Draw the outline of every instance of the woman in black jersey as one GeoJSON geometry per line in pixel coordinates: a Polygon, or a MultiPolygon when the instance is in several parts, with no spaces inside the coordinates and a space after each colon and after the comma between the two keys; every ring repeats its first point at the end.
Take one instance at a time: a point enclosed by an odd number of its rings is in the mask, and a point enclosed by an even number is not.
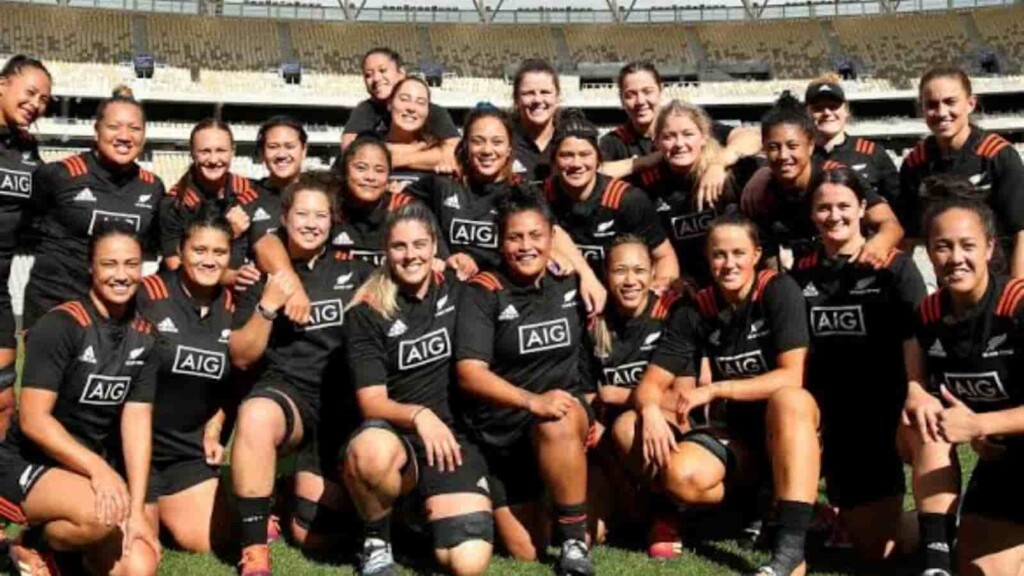
{"type": "Polygon", "coordinates": [[[96,113],[94,150],[41,166],[33,176],[31,206],[32,216],[37,223],[39,241],[35,248],[35,260],[24,295],[24,326],[29,327],[45,312],[61,302],[84,297],[90,286],[86,252],[90,237],[101,223],[111,221],[128,222],[143,239],[146,249],[156,246],[157,208],[164,194],[164,186],[160,179],[136,163],[145,145],[145,118],[141,104],[129,95],[119,94],[101,102],[96,113]]]}
{"type": "Polygon", "coordinates": [[[159,366],[157,393],[154,408],[152,464],[147,512],[154,527],[165,526],[177,544],[186,550],[201,553],[209,552],[217,541],[224,542],[230,521],[219,493],[219,466],[223,464],[224,447],[221,443],[221,430],[225,416],[224,408],[231,397],[231,388],[228,344],[234,308],[232,292],[221,284],[229,269],[233,229],[218,207],[208,204],[201,207],[183,227],[177,256],[180,264],[176,271],[165,270],[142,279],[143,288],[137,298],[138,312],[156,328],[156,356],[159,366]]]}
{"type": "Polygon", "coordinates": [[[823,246],[795,263],[791,272],[808,302],[812,353],[808,361],[807,386],[822,409],[823,470],[830,504],[840,509],[840,522],[865,561],[880,561],[890,556],[899,536],[905,482],[902,461],[896,449],[895,437],[906,394],[904,350],[912,344],[915,307],[926,294],[922,278],[908,255],[895,250],[881,270],[853,263],[867,241],[860,230],[865,207],[866,181],[845,167],[824,171],[821,183],[811,196],[811,217],[823,246]],[[850,358],[870,359],[870,362],[843,362],[850,358]]]}
{"type": "Polygon", "coordinates": [[[345,369],[342,359],[344,308],[357,288],[369,274],[370,267],[344,251],[330,250],[329,241],[336,194],[331,176],[327,172],[306,174],[285,189],[282,198],[282,237],[301,283],[312,301],[309,322],[301,324],[279,314],[297,287],[291,275],[271,274],[265,283],[246,291],[240,299],[229,343],[232,364],[240,369],[263,368],[251,393],[241,403],[231,458],[233,484],[241,525],[242,575],[262,575],[270,572],[267,529],[278,454],[298,451],[295,487],[297,502],[291,528],[296,540],[307,546],[320,546],[323,541],[316,533],[335,521],[343,504],[341,488],[325,478],[330,477],[345,430],[355,417],[349,391],[333,379],[345,369]],[[322,417],[321,406],[330,407],[330,417],[322,417]]]}
{"type": "Polygon", "coordinates": [[[679,277],[678,259],[657,218],[654,207],[644,192],[620,180],[610,178],[598,173],[601,155],[597,142],[598,132],[596,127],[577,114],[563,114],[550,146],[553,156],[553,175],[544,184],[544,192],[561,226],[569,235],[597,273],[605,270],[605,254],[618,234],[633,234],[645,238],[654,260],[654,289],[663,290],[679,277]]]}
{"type": "MultiPolygon", "coordinates": [[[[22,212],[32,191],[32,173],[41,161],[36,142],[27,130],[46,110],[51,98],[52,78],[42,62],[19,54],[8,60],[0,71],[0,166],[5,176],[0,182],[0,286],[5,286],[9,278],[22,212]]],[[[0,439],[6,433],[14,406],[15,359],[17,346],[14,315],[8,290],[0,288],[0,439]]]]}
{"type": "Polygon", "coordinates": [[[803,387],[808,343],[806,307],[797,284],[785,274],[755,270],[762,254],[754,224],[736,215],[726,215],[710,226],[707,249],[714,285],[701,290],[691,302],[676,309],[635,393],[636,411],[615,427],[624,453],[642,454],[644,466],[669,497],[689,505],[715,505],[773,479],[780,526],[770,562],[753,572],[758,576],[787,576],[805,574],[804,542],[816,499],[820,460],[817,433],[819,414],[813,397],[803,387]],[[718,401],[712,408],[725,408],[724,423],[682,434],[680,426],[670,423],[663,413],[664,394],[678,377],[683,380],[673,385],[679,396],[677,411],[681,420],[695,410],[718,401]],[[711,384],[695,386],[703,356],[710,362],[711,384]],[[640,420],[640,436],[629,437],[630,421],[640,420]]]}
{"type": "Polygon", "coordinates": [[[513,84],[514,123],[513,144],[515,151],[514,172],[526,182],[540,185],[550,174],[551,163],[550,144],[554,134],[559,111],[560,85],[558,73],[547,61],[539,59],[527,59],[521,63],[514,77],[513,84]]]}
{"type": "Polygon", "coordinates": [[[468,397],[463,410],[467,425],[484,454],[491,476],[489,484],[498,535],[505,549],[516,558],[535,560],[545,548],[547,516],[539,505],[545,490],[553,503],[557,543],[562,549],[555,567],[558,574],[591,576],[594,572],[586,542],[587,517],[587,475],[586,442],[593,415],[583,394],[593,390],[588,377],[579,373],[582,355],[587,353],[584,311],[576,277],[558,277],[547,273],[553,234],[553,215],[537,195],[519,189],[506,195],[499,206],[499,224],[503,265],[500,269],[475,275],[460,302],[456,338],[456,369],[460,387],[468,397]]]}
{"type": "Polygon", "coordinates": [[[279,225],[281,192],[290,184],[297,180],[302,173],[308,150],[308,135],[302,123],[290,116],[274,116],[262,123],[257,134],[256,149],[260,159],[268,171],[268,175],[256,183],[277,202],[268,202],[269,207],[277,210],[264,226],[274,229],[279,225]]]}
{"type": "MultiPolygon", "coordinates": [[[[768,166],[757,171],[745,185],[740,202],[741,211],[759,226],[764,237],[768,258],[778,258],[778,264],[785,269],[791,268],[793,257],[800,257],[814,250],[815,232],[809,218],[809,193],[813,191],[824,169],[837,166],[839,162],[815,160],[813,155],[816,129],[813,121],[802,104],[786,91],[761,119],[762,137],[768,166]]],[[[857,260],[879,269],[883,266],[892,250],[902,240],[903,230],[888,203],[872,188],[866,199],[867,206],[864,221],[872,233],[857,260]]]]}
{"type": "Polygon", "coordinates": [[[899,194],[899,172],[883,146],[865,138],[853,137],[846,133],[851,116],[850,108],[841,85],[839,76],[834,73],[828,73],[812,81],[807,87],[804,98],[808,112],[813,120],[816,130],[814,155],[816,159],[836,161],[852,169],[869,183],[882,198],[894,204],[899,194]]]}
{"type": "Polygon", "coordinates": [[[1000,135],[982,130],[971,123],[970,117],[978,103],[969,78],[959,67],[940,66],[928,70],[919,81],[918,91],[921,113],[931,134],[916,146],[905,159],[900,170],[900,197],[896,208],[901,220],[907,224],[909,237],[918,238],[922,236],[918,229],[925,204],[920,192],[925,178],[936,175],[951,175],[967,180],[976,188],[979,199],[988,204],[997,216],[997,236],[1009,261],[1009,273],[1015,277],[1024,276],[1024,196],[1024,164],[1012,144],[1000,135]]]}
{"type": "Polygon", "coordinates": [[[405,163],[394,165],[391,175],[392,190],[397,190],[427,174],[437,171],[448,171],[452,169],[448,154],[443,153],[444,144],[437,135],[430,132],[429,115],[431,111],[431,97],[430,88],[426,81],[418,77],[406,77],[397,83],[392,92],[389,104],[391,120],[386,139],[387,145],[401,145],[419,149],[424,152],[431,151],[435,154],[418,154],[407,159],[405,163]]]}
{"type": "Polygon", "coordinates": [[[901,432],[913,466],[914,494],[917,505],[925,574],[937,576],[952,574],[999,576],[1018,574],[1024,564],[1024,505],[1019,486],[1024,420],[1020,384],[1024,281],[994,272],[991,262],[998,249],[996,219],[990,207],[970,196],[971,191],[965,187],[951,195],[930,201],[922,226],[932,264],[942,288],[923,300],[916,321],[916,343],[906,356],[909,385],[901,432]],[[970,443],[980,458],[960,503],[960,470],[954,448],[959,443],[970,443]],[[958,571],[952,570],[951,551],[953,542],[957,542],[958,571]],[[956,521],[957,509],[960,513],[959,530],[956,521]]]}
{"type": "Polygon", "coordinates": [[[705,253],[707,229],[716,216],[731,211],[737,198],[736,181],[731,171],[726,173],[721,193],[714,203],[702,202],[700,186],[722,152],[718,141],[714,138],[712,121],[702,108],[676,100],[672,101],[660,108],[653,126],[655,145],[661,159],[655,167],[634,174],[632,181],[647,192],[654,204],[657,215],[675,250],[683,278],[686,283],[699,287],[708,285],[710,280],[705,253]]]}
{"type": "Polygon", "coordinates": [[[152,325],[137,314],[133,301],[141,279],[142,247],[132,225],[117,221],[98,225],[86,248],[92,283],[84,299],[66,302],[44,315],[28,333],[18,418],[0,447],[0,512],[11,521],[29,525],[12,547],[11,556],[24,574],[58,574],[52,552],[82,552],[86,568],[93,574],[156,575],[161,548],[144,512],[150,462],[151,432],[157,366],[152,325]]]}
{"type": "Polygon", "coordinates": [[[493,524],[485,464],[479,451],[457,429],[449,393],[452,382],[452,344],[455,336],[456,312],[464,286],[453,274],[441,275],[429,267],[437,252],[439,233],[432,213],[423,205],[410,205],[389,215],[385,267],[378,269],[364,287],[376,305],[360,304],[349,312],[346,334],[346,352],[358,404],[365,421],[348,441],[344,480],[364,521],[365,529],[361,574],[384,574],[394,562],[390,548],[390,515],[395,499],[414,490],[423,503],[431,530],[436,558],[443,568],[456,575],[479,575],[485,572],[492,552],[493,524]]]}
{"type": "MultiPolygon", "coordinates": [[[[648,61],[637,61],[626,64],[620,71],[617,80],[620,101],[629,121],[605,134],[600,141],[603,158],[601,169],[603,173],[615,177],[626,177],[658,165],[663,158],[662,152],[658,150],[655,126],[661,103],[663,84],[661,76],[654,64],[648,61]]],[[[727,171],[742,159],[756,155],[761,151],[760,135],[755,129],[735,127],[715,122],[706,137],[715,139],[720,145],[715,156],[700,180],[696,193],[702,203],[706,201],[713,203],[725,190],[727,171]]]]}

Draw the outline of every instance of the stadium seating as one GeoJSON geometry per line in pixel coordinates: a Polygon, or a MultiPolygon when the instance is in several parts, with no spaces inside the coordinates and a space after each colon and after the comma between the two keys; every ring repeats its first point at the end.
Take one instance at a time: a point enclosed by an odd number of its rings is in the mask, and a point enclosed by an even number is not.
{"type": "Polygon", "coordinates": [[[707,23],[695,28],[711,62],[747,62],[766,61],[770,64],[773,76],[783,78],[811,78],[830,68],[827,48],[823,42],[819,23],[814,20],[797,20],[748,23],[707,23]]]}
{"type": "Polygon", "coordinates": [[[628,62],[638,60],[649,60],[658,65],[676,65],[693,62],[686,40],[683,26],[676,24],[624,25],[569,25],[564,28],[565,37],[574,61],[598,63],[605,62],[628,62]]]}
{"type": "Polygon", "coordinates": [[[276,23],[270,20],[243,18],[212,18],[208,17],[154,14],[148,17],[148,32],[151,51],[159,61],[173,66],[191,69],[202,68],[220,70],[261,70],[276,69],[281,65],[280,43],[276,23]]]}
{"type": "Polygon", "coordinates": [[[105,10],[70,10],[60,7],[9,4],[5,3],[0,21],[0,53],[24,53],[41,56],[48,59],[81,62],[111,63],[129,60],[131,56],[130,16],[128,12],[105,10]]]}
{"type": "Polygon", "coordinates": [[[542,58],[552,62],[556,61],[556,49],[550,28],[546,26],[457,24],[459,25],[437,25],[428,27],[431,45],[435,56],[446,68],[462,76],[470,76],[499,78],[503,76],[505,63],[516,63],[528,58],[542,58]]]}
{"type": "Polygon", "coordinates": [[[978,9],[973,14],[974,20],[981,35],[985,42],[1002,49],[1010,59],[1018,63],[1018,67],[1024,65],[1024,5],[1008,8],[978,9]]]}
{"type": "Polygon", "coordinates": [[[400,53],[407,63],[414,64],[420,61],[422,56],[415,27],[401,24],[325,23],[296,21],[290,23],[291,36],[295,54],[307,69],[328,73],[361,75],[361,57],[370,47],[388,46],[400,53]]]}

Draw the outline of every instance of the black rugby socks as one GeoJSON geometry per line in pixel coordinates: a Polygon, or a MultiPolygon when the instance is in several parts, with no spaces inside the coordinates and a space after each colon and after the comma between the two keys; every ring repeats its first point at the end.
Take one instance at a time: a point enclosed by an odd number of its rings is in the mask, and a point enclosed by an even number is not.
{"type": "Polygon", "coordinates": [[[920,543],[924,565],[923,570],[942,570],[948,573],[952,573],[951,546],[951,535],[955,530],[955,516],[950,514],[918,512],[918,517],[920,536],[920,543]]]}
{"type": "Polygon", "coordinates": [[[814,508],[812,503],[782,500],[778,502],[778,511],[779,529],[776,539],[771,561],[767,566],[773,569],[778,576],[789,576],[800,564],[804,562],[806,534],[812,521],[814,508]]]}
{"type": "Polygon", "coordinates": [[[571,539],[578,540],[582,542],[586,542],[587,516],[587,506],[585,502],[580,504],[568,505],[555,505],[555,512],[556,519],[555,534],[556,543],[560,544],[571,539]]]}
{"type": "Polygon", "coordinates": [[[236,503],[238,514],[241,520],[241,546],[243,550],[252,545],[267,545],[267,527],[271,506],[271,497],[267,497],[236,497],[236,503]]]}
{"type": "Polygon", "coordinates": [[[364,540],[375,539],[388,543],[391,541],[390,524],[391,513],[389,513],[380,518],[373,520],[364,521],[364,540]]]}

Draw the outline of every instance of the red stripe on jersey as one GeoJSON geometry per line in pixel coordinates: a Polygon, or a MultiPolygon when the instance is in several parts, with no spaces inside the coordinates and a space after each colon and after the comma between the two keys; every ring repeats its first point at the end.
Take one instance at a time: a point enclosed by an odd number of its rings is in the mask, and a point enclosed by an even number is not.
{"type": "Polygon", "coordinates": [[[342,261],[347,261],[352,259],[351,253],[347,250],[335,250],[335,260],[342,261]]]}
{"type": "Polygon", "coordinates": [[[155,183],[155,178],[154,174],[140,167],[139,172],[139,176],[140,180],[146,183],[151,184],[155,183]]]}
{"type": "Polygon", "coordinates": [[[1008,282],[1001,295],[996,307],[996,314],[1002,316],[1011,316],[1019,302],[1020,296],[1024,287],[1024,279],[1013,279],[1008,282]]]}
{"type": "Polygon", "coordinates": [[[698,308],[702,316],[709,318],[715,317],[718,314],[717,307],[713,291],[713,288],[709,287],[701,290],[697,295],[697,300],[698,308]]]}
{"type": "Polygon", "coordinates": [[[941,309],[941,289],[926,297],[922,302],[921,307],[921,316],[924,324],[932,324],[938,321],[941,316],[940,307],[941,309]]]}
{"type": "Polygon", "coordinates": [[[153,327],[151,323],[145,319],[141,317],[136,317],[132,322],[133,328],[138,332],[144,334],[149,334],[153,332],[153,327]]]}
{"type": "Polygon", "coordinates": [[[754,292],[752,300],[756,301],[760,300],[767,285],[777,274],[777,272],[769,270],[765,270],[758,273],[754,292]]]}
{"type": "Polygon", "coordinates": [[[626,190],[626,184],[619,180],[612,180],[607,186],[602,196],[601,204],[604,206],[613,210],[618,210],[623,196],[626,190]]]}
{"type": "Polygon", "coordinates": [[[21,506],[0,497],[0,516],[2,516],[11,522],[18,524],[27,524],[27,519],[21,506]]]}
{"type": "Polygon", "coordinates": [[[236,175],[237,183],[235,187],[235,193],[238,198],[240,203],[244,205],[248,205],[257,199],[259,195],[257,191],[252,187],[248,179],[244,177],[236,175]]]}
{"type": "Polygon", "coordinates": [[[487,272],[483,272],[477,274],[468,280],[468,283],[479,285],[489,290],[497,292],[501,290],[502,286],[500,282],[492,273],[487,272]]]}
{"type": "Polygon", "coordinates": [[[1009,145],[1009,142],[997,134],[989,134],[977,148],[976,151],[978,155],[987,158],[992,158],[998,154],[1003,149],[1009,145]]]}
{"type": "Polygon", "coordinates": [[[818,252],[814,252],[800,259],[796,264],[796,268],[803,270],[813,268],[818,262],[818,252]]]}
{"type": "Polygon", "coordinates": [[[841,168],[845,166],[841,163],[834,160],[826,160],[822,166],[823,170],[831,170],[841,168]]]}
{"type": "Polygon", "coordinates": [[[868,140],[861,140],[865,145],[865,154],[871,156],[869,155],[874,155],[875,151],[875,142],[868,140]]]}
{"type": "Polygon", "coordinates": [[[663,319],[667,316],[669,311],[672,306],[682,295],[677,292],[669,290],[662,294],[652,311],[651,317],[655,319],[663,319]]]}
{"type": "Polygon", "coordinates": [[[433,272],[433,278],[435,282],[439,285],[444,284],[445,277],[443,272],[434,271],[436,272],[433,272]]]}
{"type": "Polygon", "coordinates": [[[542,191],[545,198],[548,202],[554,202],[556,195],[556,188],[555,184],[554,177],[550,177],[544,181],[542,187],[542,191]]]}
{"type": "Polygon", "coordinates": [[[178,184],[174,184],[169,190],[167,190],[166,194],[171,197],[177,197],[179,194],[180,190],[180,186],[178,184]]]}
{"type": "Polygon", "coordinates": [[[393,211],[397,209],[410,203],[412,198],[406,194],[398,193],[392,195],[389,203],[388,212],[393,211]]]}
{"type": "Polygon", "coordinates": [[[195,191],[189,188],[184,191],[184,202],[186,206],[190,209],[194,209],[200,204],[201,200],[199,196],[195,191]]]}
{"type": "Polygon", "coordinates": [[[56,309],[63,311],[71,315],[76,322],[83,327],[88,327],[91,322],[90,318],[86,310],[82,304],[76,301],[71,301],[57,306],[56,309]]]}
{"type": "Polygon", "coordinates": [[[658,182],[661,178],[661,171],[656,168],[650,168],[641,173],[641,179],[645,186],[651,186],[658,182]]]}
{"type": "Polygon", "coordinates": [[[77,177],[86,173],[87,169],[83,159],[79,156],[71,156],[62,161],[62,163],[72,177],[77,177]]]}
{"type": "Polygon", "coordinates": [[[619,125],[615,130],[615,132],[626,145],[631,145],[635,142],[633,133],[629,126],[625,125],[619,125]]]}
{"type": "Polygon", "coordinates": [[[907,157],[906,162],[913,167],[924,163],[927,159],[927,155],[925,142],[923,141],[918,143],[907,157]]]}
{"type": "Polygon", "coordinates": [[[1014,284],[1014,293],[1011,299],[1007,303],[1005,315],[1009,317],[1013,316],[1017,311],[1021,303],[1022,299],[1024,299],[1024,279],[1015,279],[1010,283],[1014,284]]]}
{"type": "Polygon", "coordinates": [[[149,297],[153,300],[159,300],[168,298],[169,294],[165,282],[158,275],[151,275],[143,278],[143,283],[149,297]]]}
{"type": "Polygon", "coordinates": [[[224,293],[224,297],[225,309],[230,312],[233,312],[235,308],[233,291],[225,288],[224,293]]]}

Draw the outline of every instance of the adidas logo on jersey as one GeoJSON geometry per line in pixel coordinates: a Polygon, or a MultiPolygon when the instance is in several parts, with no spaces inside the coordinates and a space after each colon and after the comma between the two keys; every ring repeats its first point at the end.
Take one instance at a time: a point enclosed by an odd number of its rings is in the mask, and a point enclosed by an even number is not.
{"type": "Polygon", "coordinates": [[[346,273],[348,274],[343,274],[337,277],[334,287],[335,290],[345,289],[349,289],[353,287],[351,281],[354,273],[346,273]]]}
{"type": "Polygon", "coordinates": [[[664,212],[671,211],[671,206],[666,203],[663,199],[659,198],[656,205],[656,212],[664,212]]]}
{"type": "Polygon", "coordinates": [[[577,290],[573,289],[566,293],[563,297],[563,308],[570,308],[576,306],[576,302],[577,290]]]}
{"type": "Polygon", "coordinates": [[[945,357],[947,356],[946,352],[943,347],[940,340],[937,339],[934,343],[929,349],[927,353],[928,356],[937,357],[945,357]]]}
{"type": "Polygon", "coordinates": [[[476,486],[485,492],[490,494],[489,484],[486,477],[482,475],[476,484],[476,486]]]}
{"type": "Polygon", "coordinates": [[[95,364],[97,362],[93,347],[90,344],[83,352],[79,358],[80,361],[87,363],[95,364]]]}
{"type": "Polygon", "coordinates": [[[517,319],[520,316],[514,306],[510,304],[499,314],[498,319],[502,321],[509,321],[517,319]]]}
{"type": "Polygon", "coordinates": [[[388,331],[387,336],[390,337],[395,337],[399,336],[403,334],[407,331],[407,326],[400,320],[396,320],[391,326],[388,331]]]}
{"type": "Polygon", "coordinates": [[[808,283],[803,290],[803,295],[806,297],[814,297],[819,296],[819,292],[813,283],[808,283]]]}
{"type": "Polygon", "coordinates": [[[864,170],[867,166],[867,164],[855,164],[851,166],[852,170],[859,172],[864,170]]]}
{"type": "Polygon", "coordinates": [[[516,158],[513,165],[513,171],[516,173],[523,173],[527,172],[526,167],[516,158]]]}
{"type": "Polygon", "coordinates": [[[335,246],[342,245],[354,245],[351,237],[344,231],[335,236],[332,242],[335,246]]]}
{"type": "Polygon", "coordinates": [[[990,357],[1010,355],[1014,355],[1013,346],[1008,349],[1001,350],[998,348],[1008,341],[1008,334],[1002,334],[990,338],[987,344],[986,349],[983,353],[983,357],[990,357]]]}
{"type": "Polygon", "coordinates": [[[453,194],[453,195],[447,197],[443,202],[443,206],[457,210],[461,209],[461,208],[458,196],[453,194]]]}
{"type": "Polygon", "coordinates": [[[97,200],[89,187],[84,187],[73,199],[74,201],[79,202],[96,202],[97,200]]]}
{"type": "Polygon", "coordinates": [[[262,208],[258,208],[255,212],[253,216],[252,221],[257,222],[270,220],[271,216],[262,208]]]}
{"type": "Polygon", "coordinates": [[[178,333],[178,329],[172,320],[168,317],[163,320],[157,325],[157,329],[161,332],[170,333],[178,333]]]}

